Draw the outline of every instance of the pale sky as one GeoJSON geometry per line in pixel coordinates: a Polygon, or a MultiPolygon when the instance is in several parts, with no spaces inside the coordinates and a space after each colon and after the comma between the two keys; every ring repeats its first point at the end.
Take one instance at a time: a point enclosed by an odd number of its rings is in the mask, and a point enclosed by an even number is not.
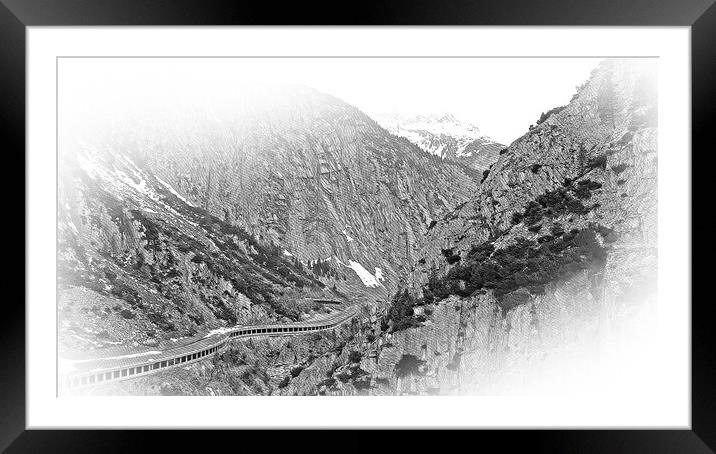
{"type": "Polygon", "coordinates": [[[584,82],[601,59],[585,58],[313,58],[284,59],[278,58],[188,59],[65,59],[60,61],[60,107],[65,120],[80,120],[83,115],[96,119],[106,115],[132,115],[133,110],[142,111],[149,105],[158,106],[169,105],[180,99],[188,106],[197,100],[222,99],[222,93],[229,93],[236,85],[249,83],[304,84],[342,99],[371,115],[395,112],[406,115],[440,113],[451,113],[460,119],[474,124],[496,141],[508,144],[526,132],[542,112],[569,102],[577,86],[584,82]],[[74,109],[62,111],[65,100],[71,100],[74,109]]]}

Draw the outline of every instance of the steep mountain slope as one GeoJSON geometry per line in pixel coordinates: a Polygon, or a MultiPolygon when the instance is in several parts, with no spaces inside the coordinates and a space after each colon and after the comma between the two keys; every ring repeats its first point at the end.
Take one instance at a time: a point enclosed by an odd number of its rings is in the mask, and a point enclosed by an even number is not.
{"type": "Polygon", "coordinates": [[[395,387],[410,385],[405,392],[438,393],[492,392],[501,387],[511,393],[510,384],[524,385],[531,373],[544,372],[551,361],[562,361],[569,357],[583,359],[605,342],[614,342],[634,329],[633,314],[649,307],[643,303],[654,297],[657,257],[657,151],[655,63],[649,61],[609,60],[600,65],[567,106],[559,108],[502,153],[474,198],[437,222],[426,234],[425,246],[410,276],[409,292],[395,294],[378,338],[371,346],[375,360],[360,366],[395,387]]]}
{"type": "Polygon", "coordinates": [[[244,91],[227,112],[194,112],[186,116],[164,112],[161,119],[137,116],[134,123],[116,124],[111,132],[86,142],[67,142],[62,149],[59,212],[59,281],[63,342],[74,349],[161,342],[211,328],[263,319],[297,319],[324,309],[310,302],[312,297],[371,302],[394,293],[429,226],[466,200],[478,185],[479,175],[463,165],[443,163],[405,140],[391,135],[362,113],[339,100],[304,87],[244,91]]]}
{"type": "Polygon", "coordinates": [[[233,226],[188,203],[160,179],[141,170],[127,156],[95,153],[83,150],[71,158],[62,161],[58,218],[58,278],[60,338],[63,349],[78,350],[97,347],[130,346],[140,343],[156,345],[163,341],[189,336],[205,329],[266,319],[296,320],[322,309],[311,298],[345,299],[340,292],[327,288],[318,275],[274,246],[262,243],[239,227],[233,226]]]}
{"type": "Polygon", "coordinates": [[[423,256],[429,263],[421,268],[426,272],[431,262],[437,267],[449,266],[441,255],[441,249],[452,249],[456,252],[467,252],[473,244],[493,239],[499,246],[517,238],[536,239],[549,233],[557,223],[566,231],[596,223],[617,230],[616,235],[643,238],[646,243],[656,245],[656,95],[653,63],[611,60],[602,64],[575,96],[572,102],[513,143],[492,167],[476,197],[437,223],[428,234],[423,256]]]}
{"type": "Polygon", "coordinates": [[[450,114],[436,115],[401,116],[399,113],[377,116],[377,121],[393,134],[406,138],[424,150],[443,159],[459,162],[480,171],[486,170],[497,160],[500,150],[504,149],[504,145],[495,142],[483,134],[476,126],[460,121],[450,114]]]}
{"type": "Polygon", "coordinates": [[[242,227],[262,241],[279,245],[294,257],[306,263],[320,262],[327,276],[340,277],[325,282],[342,290],[371,294],[369,300],[392,293],[419,246],[419,240],[432,222],[468,199],[479,183],[479,174],[460,164],[439,165],[440,160],[421,151],[404,139],[394,137],[357,109],[335,98],[302,86],[242,92],[229,112],[183,118],[165,118],[165,124],[143,123],[122,133],[120,143],[110,142],[113,147],[118,147],[141,168],[166,182],[190,202],[233,225],[242,227]]]}

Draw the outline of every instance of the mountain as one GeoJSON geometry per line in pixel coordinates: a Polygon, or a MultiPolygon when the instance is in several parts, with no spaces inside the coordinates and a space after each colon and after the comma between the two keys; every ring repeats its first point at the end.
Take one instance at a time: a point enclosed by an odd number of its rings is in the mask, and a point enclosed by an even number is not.
{"type": "Polygon", "coordinates": [[[404,137],[424,150],[443,159],[462,163],[480,171],[486,170],[492,163],[496,161],[500,150],[505,149],[504,145],[497,143],[485,135],[474,125],[460,121],[450,114],[439,114],[408,116],[403,116],[399,114],[385,114],[377,117],[377,121],[393,134],[404,137]]]}
{"type": "Polygon", "coordinates": [[[466,201],[478,185],[480,174],[458,163],[447,163],[422,151],[405,139],[393,136],[360,111],[338,99],[301,86],[242,90],[228,112],[162,112],[160,119],[141,116],[83,142],[66,142],[62,157],[60,192],[60,312],[65,315],[63,330],[73,347],[156,342],[230,324],[261,319],[297,319],[320,309],[309,302],[312,297],[371,302],[390,296],[406,275],[428,227],[466,201]]]}
{"type": "MultiPolygon", "coordinates": [[[[135,343],[165,345],[196,332],[260,320],[297,320],[326,311],[311,298],[331,298],[362,306],[355,319],[333,331],[289,338],[258,338],[236,343],[207,361],[119,383],[121,392],[132,394],[256,394],[311,395],[470,394],[521,393],[535,380],[545,379],[562,390],[590,370],[601,380],[604,348],[627,349],[630,334],[641,333],[656,291],[657,239],[657,118],[655,62],[613,59],[600,64],[567,105],[548,109],[525,134],[499,153],[484,171],[449,157],[446,144],[438,156],[389,131],[358,110],[336,98],[302,86],[234,93],[226,110],[167,111],[158,119],[139,116],[92,140],[64,145],[60,171],[58,268],[61,342],[68,348],[105,348],[135,343]]],[[[455,119],[444,117],[444,132],[455,119]]]]}
{"type": "Polygon", "coordinates": [[[486,179],[469,201],[441,219],[426,233],[421,252],[410,275],[410,284],[394,295],[379,336],[364,351],[376,360],[362,365],[375,379],[385,380],[395,392],[452,394],[498,392],[517,392],[555,366],[575,375],[595,365],[588,361],[607,344],[626,348],[631,335],[646,326],[637,324],[655,297],[657,254],[657,118],[655,62],[606,59],[592,74],[568,105],[553,109],[523,136],[511,144],[491,167],[486,179]]]}

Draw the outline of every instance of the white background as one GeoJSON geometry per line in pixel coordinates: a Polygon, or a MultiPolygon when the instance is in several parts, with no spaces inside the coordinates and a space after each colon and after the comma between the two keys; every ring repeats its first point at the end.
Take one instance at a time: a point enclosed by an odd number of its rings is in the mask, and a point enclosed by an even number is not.
{"type": "Polygon", "coordinates": [[[477,125],[483,134],[506,146],[524,134],[543,112],[569,102],[577,86],[584,82],[602,59],[596,58],[316,58],[245,58],[195,59],[190,58],[120,59],[66,58],[59,61],[60,114],[64,131],[70,119],[81,122],[85,130],[112,123],[122,117],[157,111],[160,118],[173,110],[198,112],[207,108],[221,117],[221,112],[231,112],[240,100],[235,96],[242,85],[253,89],[258,84],[302,84],[337,97],[379,120],[378,115],[393,112],[403,115],[440,114],[450,113],[459,119],[477,125]]]}
{"type": "MultiPolygon", "coordinates": [[[[690,59],[690,30],[686,28],[506,28],[491,27],[329,28],[60,28],[32,27],[28,28],[27,132],[28,203],[27,300],[27,428],[72,427],[268,427],[272,426],[427,427],[690,427],[690,59]],[[55,319],[56,159],[55,101],[57,56],[142,56],[572,56],[651,56],[659,58],[659,168],[668,170],[659,173],[659,289],[656,330],[643,337],[649,341],[636,347],[614,370],[622,374],[600,374],[600,379],[612,380],[601,389],[586,388],[570,396],[351,397],[56,397],[55,319]]],[[[448,68],[451,60],[439,60],[448,68]]]]}

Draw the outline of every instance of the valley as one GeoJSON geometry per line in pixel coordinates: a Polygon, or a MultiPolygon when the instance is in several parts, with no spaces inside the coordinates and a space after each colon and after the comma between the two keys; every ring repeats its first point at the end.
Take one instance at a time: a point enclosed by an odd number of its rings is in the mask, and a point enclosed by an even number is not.
{"type": "Polygon", "coordinates": [[[238,92],[226,112],[165,112],[160,122],[137,116],[87,140],[68,142],[63,149],[58,192],[58,315],[61,382],[83,395],[447,395],[511,393],[565,361],[581,364],[589,355],[623,339],[655,298],[657,255],[657,132],[654,62],[612,59],[601,62],[565,106],[547,106],[541,118],[508,146],[500,144],[450,114],[372,117],[340,99],[303,85],[238,92]]]}

